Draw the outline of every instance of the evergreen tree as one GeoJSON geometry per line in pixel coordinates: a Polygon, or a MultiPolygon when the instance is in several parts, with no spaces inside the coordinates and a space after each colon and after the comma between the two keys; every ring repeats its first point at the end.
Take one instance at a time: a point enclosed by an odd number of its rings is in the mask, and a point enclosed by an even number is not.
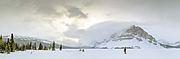
{"type": "Polygon", "coordinates": [[[4,42],[3,43],[1,46],[2,51],[0,52],[4,53],[6,50],[5,51],[6,45],[8,43],[4,42]]]}
{"type": "Polygon", "coordinates": [[[32,48],[32,42],[30,42],[29,47],[30,51],[32,48]]]}
{"type": "Polygon", "coordinates": [[[37,42],[35,42],[32,47],[33,50],[37,50],[36,43],[37,42]]]}
{"type": "Polygon", "coordinates": [[[21,51],[25,51],[26,50],[26,46],[27,45],[23,44],[20,49],[21,51]]]}
{"type": "Polygon", "coordinates": [[[0,37],[0,52],[3,52],[4,51],[4,47],[2,35],[0,37]]]}
{"type": "Polygon", "coordinates": [[[47,50],[49,49],[45,46],[43,50],[47,50]]]}
{"type": "Polygon", "coordinates": [[[52,46],[50,44],[49,46],[49,50],[51,50],[52,46]]]}
{"type": "Polygon", "coordinates": [[[28,48],[29,44],[27,44],[25,45],[27,50],[30,50],[28,48]]]}
{"type": "Polygon", "coordinates": [[[19,51],[20,49],[18,44],[16,42],[15,47],[16,47],[15,50],[19,51]]]}
{"type": "Polygon", "coordinates": [[[39,50],[43,50],[43,46],[41,42],[39,45],[38,51],[39,50]]]}
{"type": "Polygon", "coordinates": [[[15,35],[11,34],[10,44],[11,52],[15,52],[15,47],[14,36],[15,35]]]}
{"type": "Polygon", "coordinates": [[[31,50],[32,48],[32,42],[31,42],[26,45],[26,49],[31,50]]]}
{"type": "Polygon", "coordinates": [[[55,51],[55,42],[53,40],[52,51],[55,51]]]}
{"type": "Polygon", "coordinates": [[[11,49],[9,44],[7,44],[5,48],[5,50],[9,55],[10,53],[10,49],[11,49]]]}
{"type": "Polygon", "coordinates": [[[5,50],[9,55],[11,51],[10,42],[9,37],[8,39],[5,46],[5,50]]]}
{"type": "Polygon", "coordinates": [[[61,52],[63,47],[61,43],[59,50],[60,49],[61,52]]]}
{"type": "Polygon", "coordinates": [[[3,45],[3,38],[1,34],[0,39],[0,45],[3,45]]]}

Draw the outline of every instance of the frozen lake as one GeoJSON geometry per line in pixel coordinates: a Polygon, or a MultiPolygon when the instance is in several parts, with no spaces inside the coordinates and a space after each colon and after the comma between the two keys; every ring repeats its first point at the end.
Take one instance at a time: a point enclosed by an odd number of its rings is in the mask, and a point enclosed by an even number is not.
{"type": "Polygon", "coordinates": [[[65,49],[62,51],[57,50],[55,51],[38,51],[30,50],[21,52],[23,51],[20,51],[9,54],[0,54],[0,59],[180,59],[180,50],[178,49],[129,49],[127,50],[127,54],[125,54],[124,55],[123,50],[117,49],[85,49],[85,52],[81,52],[77,49],[65,49]]]}

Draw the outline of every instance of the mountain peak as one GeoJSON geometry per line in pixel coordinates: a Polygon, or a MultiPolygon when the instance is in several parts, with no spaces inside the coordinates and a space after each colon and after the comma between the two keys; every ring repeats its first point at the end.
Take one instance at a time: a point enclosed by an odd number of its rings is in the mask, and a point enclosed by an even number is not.
{"type": "Polygon", "coordinates": [[[150,35],[140,27],[135,25],[131,25],[133,26],[130,26],[130,28],[126,29],[125,33],[129,34],[140,37],[147,39],[151,39],[154,38],[150,35]]]}
{"type": "Polygon", "coordinates": [[[157,42],[153,36],[149,34],[145,31],[144,32],[143,28],[140,27],[135,25],[133,25],[123,31],[117,32],[111,35],[110,38],[104,40],[100,42],[96,42],[95,46],[96,45],[97,46],[98,45],[103,46],[101,45],[105,46],[103,45],[108,46],[106,45],[111,46],[111,45],[116,46],[123,46],[121,45],[128,46],[132,46],[130,45],[134,46],[138,46],[143,47],[141,46],[145,47],[145,45],[149,45],[147,46],[151,45],[149,46],[157,45],[157,42]]]}
{"type": "Polygon", "coordinates": [[[124,30],[126,31],[123,31],[112,34],[111,39],[114,40],[126,40],[135,38],[140,41],[142,41],[142,37],[144,39],[154,39],[152,35],[149,34],[140,27],[135,25],[133,25],[128,28],[124,30]]]}
{"type": "Polygon", "coordinates": [[[135,25],[132,25],[132,27],[131,25],[129,29],[138,30],[144,30],[140,27],[135,25]]]}
{"type": "Polygon", "coordinates": [[[141,32],[145,32],[142,28],[138,26],[132,25],[133,26],[129,26],[131,27],[127,29],[126,32],[131,33],[137,33],[137,34],[141,32]]]}

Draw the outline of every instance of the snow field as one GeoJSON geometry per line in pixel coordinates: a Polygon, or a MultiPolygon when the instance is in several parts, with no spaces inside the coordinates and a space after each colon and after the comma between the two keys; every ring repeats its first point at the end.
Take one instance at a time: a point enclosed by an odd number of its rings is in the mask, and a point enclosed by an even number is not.
{"type": "Polygon", "coordinates": [[[36,51],[32,50],[24,51],[20,51],[9,54],[0,54],[0,59],[180,59],[180,50],[176,49],[148,49],[150,50],[146,49],[129,49],[127,50],[127,54],[125,54],[123,53],[123,49],[85,49],[85,52],[81,52],[77,49],[65,49],[62,51],[57,50],[55,51],[36,51]]]}

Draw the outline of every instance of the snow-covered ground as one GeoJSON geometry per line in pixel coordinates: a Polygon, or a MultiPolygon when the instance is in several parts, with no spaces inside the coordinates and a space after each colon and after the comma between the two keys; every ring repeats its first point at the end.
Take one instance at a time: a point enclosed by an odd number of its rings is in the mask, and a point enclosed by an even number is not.
{"type": "Polygon", "coordinates": [[[33,50],[22,52],[17,52],[9,54],[0,54],[0,59],[178,59],[180,58],[179,54],[180,56],[180,50],[178,49],[130,49],[132,50],[128,49],[127,52],[127,54],[123,54],[123,50],[118,49],[114,50],[116,49],[85,49],[85,52],[81,52],[77,49],[65,49],[67,50],[59,51],[60,50],[54,51],[31,51],[33,50]]]}

